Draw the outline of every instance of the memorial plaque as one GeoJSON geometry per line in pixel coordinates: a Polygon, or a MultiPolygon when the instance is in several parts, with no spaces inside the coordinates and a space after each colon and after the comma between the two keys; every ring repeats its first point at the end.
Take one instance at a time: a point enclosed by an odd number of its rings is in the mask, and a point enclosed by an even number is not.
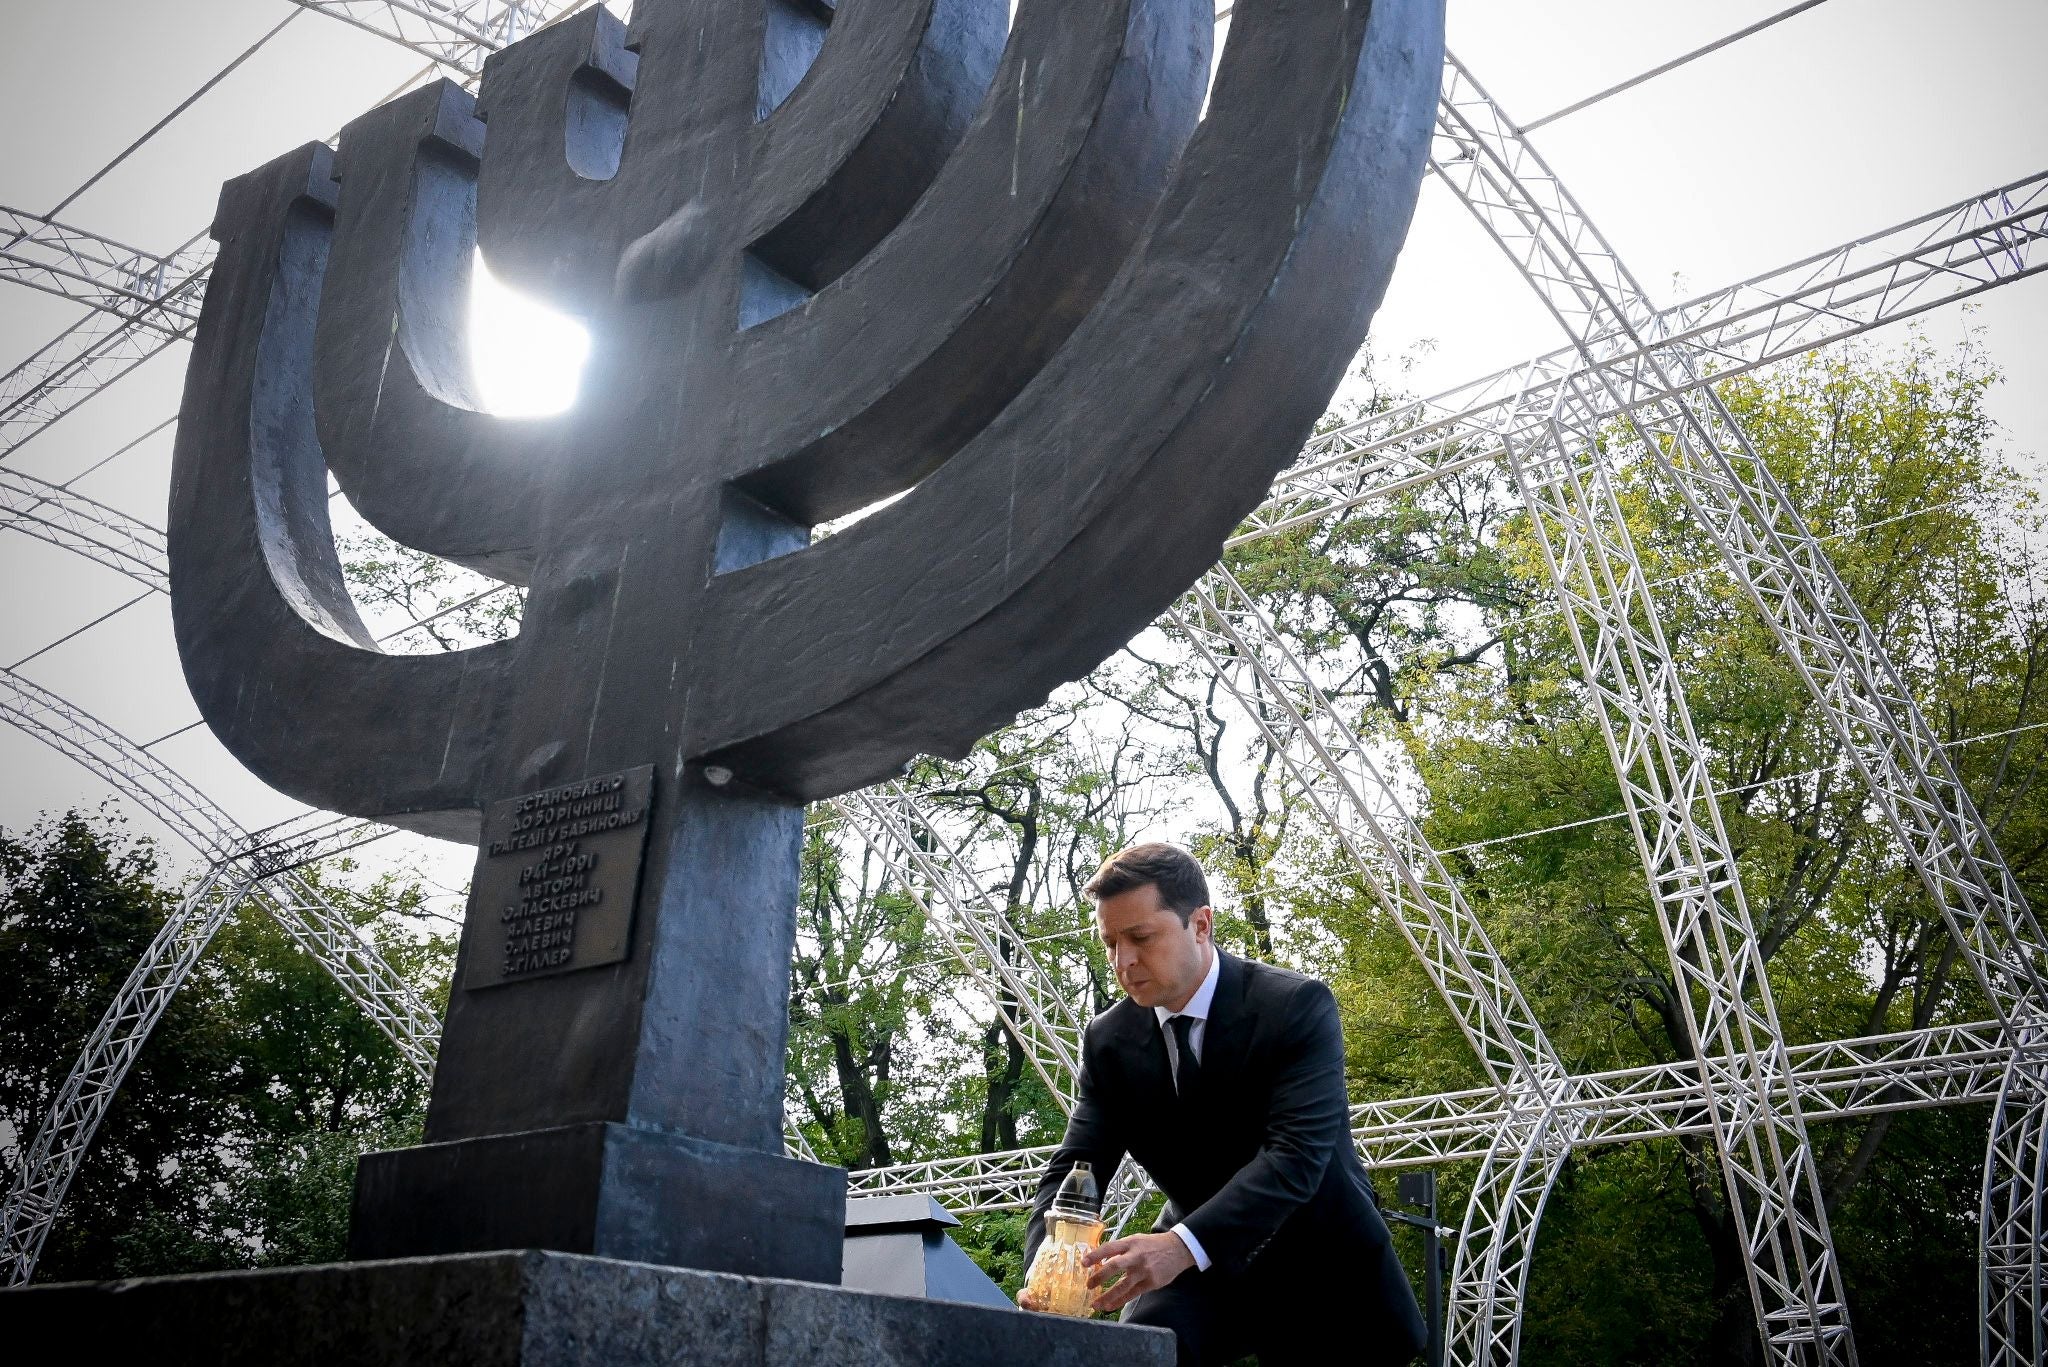
{"type": "Polygon", "coordinates": [[[463,981],[468,989],[617,962],[629,952],[633,908],[645,849],[654,767],[647,765],[495,802],[487,809],[466,930],[476,946],[463,981]]]}

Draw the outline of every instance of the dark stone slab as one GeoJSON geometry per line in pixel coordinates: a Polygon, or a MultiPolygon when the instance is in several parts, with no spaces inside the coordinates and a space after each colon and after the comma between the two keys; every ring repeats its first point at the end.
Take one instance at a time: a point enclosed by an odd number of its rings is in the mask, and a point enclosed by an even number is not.
{"type": "Polygon", "coordinates": [[[432,1144],[365,1155],[359,1162],[350,1227],[350,1257],[369,1259],[535,1248],[754,1275],[780,1275],[833,1284],[840,1278],[844,1169],[615,1124],[593,1124],[432,1144]]]}
{"type": "Polygon", "coordinates": [[[1169,1364],[1174,1360],[1173,1339],[1169,1332],[950,1302],[861,1293],[803,1283],[762,1282],[767,1315],[765,1363],[833,1367],[857,1363],[981,1367],[1044,1363],[1169,1364]]]}
{"type": "Polygon", "coordinates": [[[560,1254],[525,1251],[26,1288],[0,1292],[0,1342],[60,1344],[77,1361],[146,1361],[153,1367],[572,1367],[848,1367],[1062,1367],[1170,1367],[1174,1344],[1167,1332],[802,1284],[560,1254]]]}
{"type": "Polygon", "coordinates": [[[854,1289],[1012,1309],[1015,1303],[950,1239],[948,1231],[961,1223],[932,1197],[914,1194],[853,1198],[846,1205],[846,1235],[841,1284],[854,1289]]]}

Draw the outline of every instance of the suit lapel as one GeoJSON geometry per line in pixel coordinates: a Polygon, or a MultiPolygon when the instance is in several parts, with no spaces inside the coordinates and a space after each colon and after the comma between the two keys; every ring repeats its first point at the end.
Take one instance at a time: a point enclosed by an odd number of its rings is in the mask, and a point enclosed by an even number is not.
{"type": "Polygon", "coordinates": [[[1235,1092],[1249,1044],[1253,1024],[1246,1010],[1246,968],[1242,960],[1218,950],[1220,964],[1217,986],[1204,1032],[1202,1055],[1201,1091],[1210,1099],[1235,1092]]]}
{"type": "Polygon", "coordinates": [[[1155,1107],[1160,1101],[1170,1105],[1174,1097],[1174,1085],[1163,1033],[1152,1010],[1125,999],[1123,1005],[1129,1008],[1124,1028],[1131,1071],[1130,1082],[1134,1097],[1144,1098],[1155,1107]]]}
{"type": "Polygon", "coordinates": [[[1119,1027],[1123,1035],[1133,1098],[1143,1098],[1143,1113],[1164,1119],[1185,1105],[1202,1106],[1235,1091],[1249,1044],[1252,1025],[1245,1008],[1246,969],[1243,961],[1219,950],[1218,982],[1203,1037],[1201,1079],[1197,1093],[1184,1099],[1176,1091],[1164,1033],[1153,1011],[1124,998],[1124,1018],[1119,1027]]]}

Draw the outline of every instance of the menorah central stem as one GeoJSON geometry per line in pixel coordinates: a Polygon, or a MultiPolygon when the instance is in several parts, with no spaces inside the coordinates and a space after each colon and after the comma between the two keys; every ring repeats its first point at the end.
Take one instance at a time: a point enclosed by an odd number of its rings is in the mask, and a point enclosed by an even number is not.
{"type": "Polygon", "coordinates": [[[720,514],[716,491],[658,502],[635,536],[606,543],[578,532],[574,508],[564,509],[563,548],[542,560],[519,643],[527,685],[507,716],[482,843],[421,1147],[370,1156],[360,1167],[350,1249],[360,1258],[529,1246],[812,1281],[838,1281],[844,1214],[844,1173],[781,1156],[788,999],[803,828],[800,805],[717,790],[678,754],[688,714],[690,651],[690,589],[708,582],[719,554],[766,555],[800,543],[801,530],[764,514],[762,527],[720,514]]]}

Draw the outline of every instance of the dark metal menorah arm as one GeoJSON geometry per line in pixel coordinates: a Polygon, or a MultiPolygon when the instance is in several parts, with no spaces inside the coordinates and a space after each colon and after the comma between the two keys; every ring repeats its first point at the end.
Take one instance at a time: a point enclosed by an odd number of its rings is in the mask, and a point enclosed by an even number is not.
{"type": "Polygon", "coordinates": [[[355,1246],[381,1254],[529,1244],[832,1280],[837,1172],[779,1157],[785,1006],[803,803],[890,777],[917,753],[955,754],[1109,654],[1197,578],[1312,425],[1363,337],[1412,211],[1433,104],[1441,31],[1436,0],[1240,0],[1204,115],[1213,29],[1208,0],[1022,0],[1006,39],[1000,0],[641,0],[630,31],[595,8],[494,55],[476,101],[441,83],[352,122],[335,153],[308,146],[226,186],[214,230],[222,246],[197,338],[178,441],[170,534],[177,639],[195,697],[220,739],[260,777],[310,803],[481,843],[424,1146],[364,1160],[355,1246]],[[365,518],[395,539],[528,588],[516,639],[432,657],[389,657],[367,635],[343,584],[326,512],[329,473],[365,518]],[[475,403],[462,326],[476,245],[500,275],[588,321],[595,349],[576,405],[551,419],[498,418],[475,403]],[[814,545],[813,525],[901,493],[897,503],[814,545]]]}

